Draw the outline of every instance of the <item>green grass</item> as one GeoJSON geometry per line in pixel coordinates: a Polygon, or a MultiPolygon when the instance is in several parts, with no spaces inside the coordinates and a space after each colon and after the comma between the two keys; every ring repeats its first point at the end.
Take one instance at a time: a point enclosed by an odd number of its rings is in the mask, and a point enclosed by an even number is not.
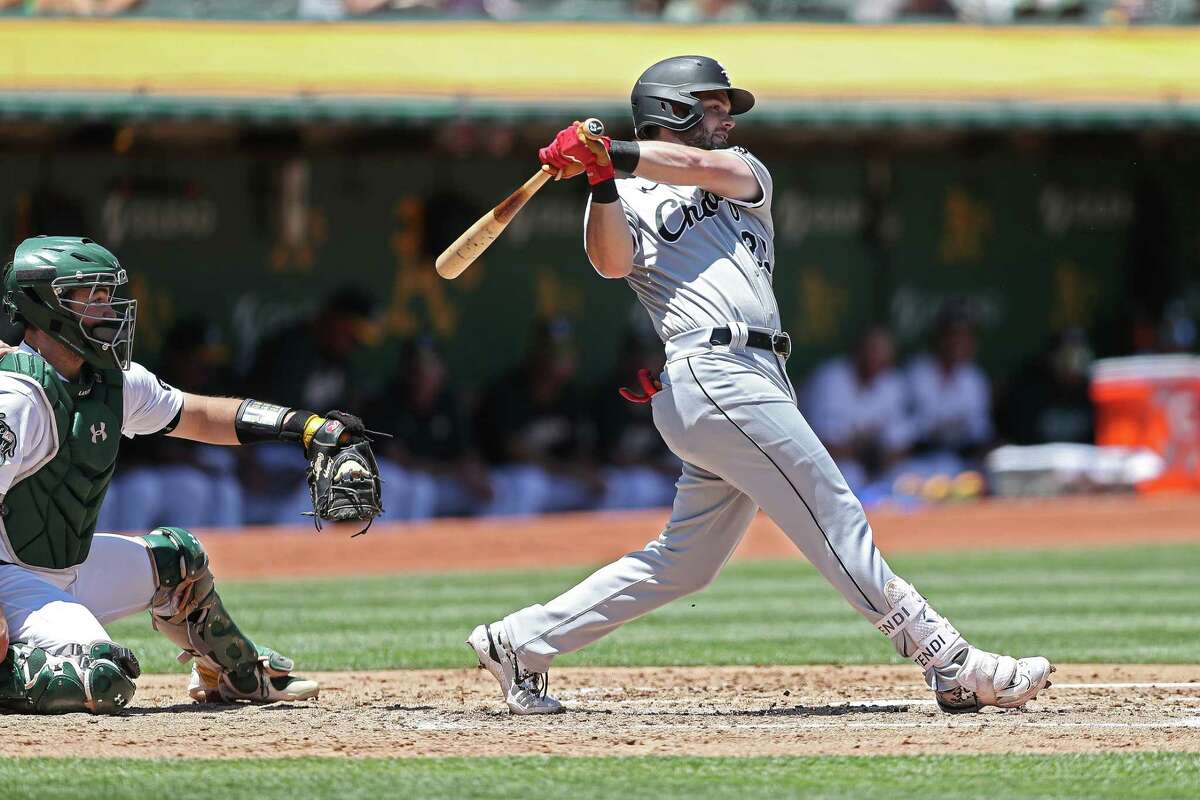
{"type": "Polygon", "coordinates": [[[1159,753],[1118,755],[763,758],[439,759],[380,760],[318,759],[195,761],[0,759],[0,781],[5,797],[73,800],[166,797],[194,794],[226,800],[399,798],[630,798],[652,796],[659,800],[739,797],[878,798],[914,797],[993,798],[1195,798],[1200,781],[1200,757],[1188,754],[1159,753]]]}
{"type": "MultiPolygon", "coordinates": [[[[1200,661],[1200,596],[1195,585],[1200,546],[1150,546],[1089,551],[997,552],[910,556],[891,560],[895,570],[911,581],[973,641],[990,649],[1019,654],[1043,653],[1058,661],[1188,663],[1200,661]]],[[[221,593],[245,631],[296,659],[301,668],[312,670],[463,667],[474,664],[463,640],[473,626],[529,604],[546,601],[585,576],[587,569],[464,573],[325,580],[220,583],[221,593]]],[[[629,625],[591,647],[555,662],[561,665],[693,665],[844,663],[901,663],[889,646],[807,563],[789,562],[734,563],[705,591],[673,603],[629,625]]],[[[113,638],[136,649],[147,672],[179,671],[174,648],[140,616],[108,626],[113,638]]]]}

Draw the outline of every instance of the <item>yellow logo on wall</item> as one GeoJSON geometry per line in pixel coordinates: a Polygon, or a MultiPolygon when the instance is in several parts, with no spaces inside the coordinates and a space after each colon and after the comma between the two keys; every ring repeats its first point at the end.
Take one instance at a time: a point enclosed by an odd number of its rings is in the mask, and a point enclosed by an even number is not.
{"type": "Polygon", "coordinates": [[[1100,283],[1097,278],[1088,274],[1071,260],[1063,260],[1056,265],[1054,273],[1054,291],[1055,301],[1051,319],[1052,324],[1057,327],[1076,326],[1087,326],[1091,321],[1100,296],[1100,283]]]}
{"type": "Polygon", "coordinates": [[[583,292],[582,288],[565,283],[558,274],[548,269],[539,269],[536,275],[535,290],[536,307],[540,317],[549,318],[564,315],[577,317],[582,315],[584,309],[583,292]]]}
{"type": "Polygon", "coordinates": [[[172,294],[168,291],[152,286],[143,273],[134,273],[130,278],[129,286],[131,296],[138,301],[136,334],[138,344],[154,352],[161,350],[164,333],[175,323],[175,309],[172,294]]]}
{"type": "Polygon", "coordinates": [[[797,341],[804,344],[821,345],[832,343],[838,336],[840,323],[844,320],[848,293],[844,287],[834,285],[818,267],[809,266],[799,269],[799,298],[800,318],[796,336],[797,341]]]}
{"type": "Polygon", "coordinates": [[[980,261],[984,253],[984,240],[993,232],[993,221],[991,211],[982,203],[974,199],[962,187],[950,187],[946,193],[944,208],[943,229],[939,250],[941,261],[947,264],[966,264],[980,261]]]}
{"type": "MultiPolygon", "coordinates": [[[[387,313],[387,325],[390,330],[405,336],[415,334],[423,325],[412,306],[414,300],[422,300],[427,314],[427,324],[436,335],[443,337],[453,334],[458,325],[459,313],[451,304],[447,296],[448,282],[438,276],[430,259],[424,255],[423,238],[425,204],[421,198],[407,195],[398,202],[395,209],[395,228],[390,237],[389,245],[395,260],[395,278],[389,307],[387,313]]],[[[463,276],[463,280],[476,281],[482,276],[483,263],[477,263],[463,276]]]]}
{"type": "Polygon", "coordinates": [[[324,213],[310,203],[309,192],[310,188],[311,168],[307,159],[295,158],[285,163],[276,176],[276,203],[273,210],[275,234],[275,242],[270,253],[270,265],[275,272],[297,271],[304,272],[310,271],[313,265],[316,250],[327,238],[327,226],[324,213]]]}

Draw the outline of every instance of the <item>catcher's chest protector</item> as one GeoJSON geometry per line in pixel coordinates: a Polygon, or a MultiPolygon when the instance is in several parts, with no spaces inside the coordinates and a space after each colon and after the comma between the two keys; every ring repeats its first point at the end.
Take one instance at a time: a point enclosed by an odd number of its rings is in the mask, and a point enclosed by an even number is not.
{"type": "Polygon", "coordinates": [[[17,351],[0,358],[0,371],[12,372],[32,378],[43,387],[53,412],[59,447],[53,457],[34,472],[20,479],[3,499],[0,510],[9,551],[25,565],[51,569],[65,569],[82,563],[87,557],[99,512],[114,470],[121,435],[123,377],[120,370],[102,370],[91,385],[66,382],[39,356],[17,351]]]}

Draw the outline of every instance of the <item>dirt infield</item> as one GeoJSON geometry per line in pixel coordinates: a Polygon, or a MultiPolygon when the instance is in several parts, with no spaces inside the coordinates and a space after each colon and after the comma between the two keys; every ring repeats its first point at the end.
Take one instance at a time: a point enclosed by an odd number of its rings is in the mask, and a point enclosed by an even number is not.
{"type": "MultiPolygon", "coordinates": [[[[669,515],[666,510],[639,512],[569,514],[510,520],[443,520],[417,525],[379,524],[363,537],[349,538],[354,529],[333,526],[318,534],[309,526],[250,529],[233,536],[216,531],[201,533],[219,578],[250,578],[374,574],[413,571],[471,570],[597,565],[639,548],[658,534],[669,515]]],[[[1152,542],[1200,541],[1200,495],[1143,497],[1127,495],[1031,501],[987,501],[904,513],[879,511],[870,515],[877,541],[884,552],[1074,547],[1152,542]]],[[[760,514],[737,551],[738,558],[797,558],[798,550],[769,519],[760,514]]]]}
{"type": "Polygon", "coordinates": [[[513,717],[504,710],[495,681],[479,670],[454,670],[324,674],[322,698],[314,702],[260,707],[196,705],[186,701],[183,676],[145,676],[129,713],[116,718],[74,714],[55,718],[0,715],[0,756],[246,757],[265,756],[509,756],[527,754],[574,756],[649,755],[766,755],[1157,751],[1200,752],[1200,678],[1192,667],[1071,665],[1060,667],[1053,687],[1025,710],[949,716],[938,711],[911,667],[829,667],[562,669],[554,671],[552,687],[570,711],[556,717],[513,717]]]}
{"type": "MultiPolygon", "coordinates": [[[[570,712],[550,719],[509,716],[491,677],[474,669],[322,674],[323,694],[316,702],[259,707],[194,705],[187,700],[183,675],[143,675],[133,707],[122,717],[0,715],[0,755],[168,757],[198,758],[292,756],[731,755],[1022,753],[1181,751],[1200,753],[1200,674],[1194,666],[1066,665],[1055,675],[1055,686],[1023,711],[950,716],[940,713],[912,667],[826,667],[555,669],[552,688],[570,712]]],[[[445,521],[419,526],[376,526],[368,536],[348,541],[346,530],[266,529],[233,536],[212,532],[204,537],[220,577],[254,578],[597,564],[639,547],[659,532],[665,511],[498,521],[445,521]]],[[[990,502],[904,514],[876,513],[870,518],[884,551],[1068,547],[1200,540],[1200,497],[1116,497],[1044,502],[990,502]]],[[[768,519],[758,518],[737,556],[796,558],[797,550],[768,519]]]]}

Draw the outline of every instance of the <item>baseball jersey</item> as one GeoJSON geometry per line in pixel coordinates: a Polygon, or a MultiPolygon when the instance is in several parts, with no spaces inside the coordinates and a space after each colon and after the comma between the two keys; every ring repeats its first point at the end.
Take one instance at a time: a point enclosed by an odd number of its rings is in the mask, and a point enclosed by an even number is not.
{"type": "MultiPolygon", "coordinates": [[[[40,385],[31,379],[14,373],[0,372],[0,496],[6,494],[13,485],[42,467],[55,456],[57,449],[52,410],[40,385]]],[[[122,373],[123,416],[121,433],[129,437],[157,433],[169,424],[182,407],[183,393],[159,380],[141,364],[131,363],[129,369],[122,373]]],[[[4,543],[4,537],[0,536],[0,561],[13,560],[4,543]]],[[[35,352],[23,345],[21,349],[31,353],[35,352]]]]}
{"type": "MultiPolygon", "coordinates": [[[[747,163],[761,186],[761,196],[754,203],[725,198],[698,187],[661,184],[637,177],[617,179],[618,195],[629,224],[634,246],[633,270],[626,279],[649,314],[662,340],[697,328],[726,326],[731,320],[776,331],[780,328],[779,313],[772,286],[774,262],[771,210],[773,185],[770,173],[762,162],[743,148],[735,147],[729,150],[747,163]]],[[[589,199],[584,223],[592,207],[589,199]]]]}

